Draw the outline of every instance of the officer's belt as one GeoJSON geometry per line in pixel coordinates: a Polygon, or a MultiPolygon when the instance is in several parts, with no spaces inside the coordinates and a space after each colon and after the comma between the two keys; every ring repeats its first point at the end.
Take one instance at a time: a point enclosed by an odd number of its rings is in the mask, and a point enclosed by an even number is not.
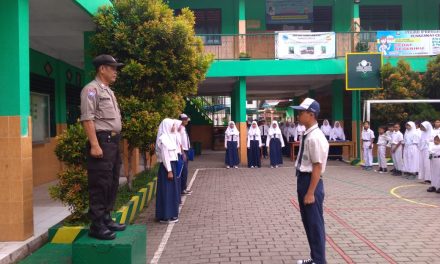
{"type": "Polygon", "coordinates": [[[99,135],[108,135],[106,136],[111,135],[109,136],[113,137],[119,136],[119,133],[112,131],[97,131],[96,134],[99,135]]]}
{"type": "Polygon", "coordinates": [[[98,141],[98,142],[103,143],[105,142],[108,143],[112,142],[118,144],[120,139],[120,133],[117,133],[113,131],[99,131],[97,132],[96,133],[98,141]]]}

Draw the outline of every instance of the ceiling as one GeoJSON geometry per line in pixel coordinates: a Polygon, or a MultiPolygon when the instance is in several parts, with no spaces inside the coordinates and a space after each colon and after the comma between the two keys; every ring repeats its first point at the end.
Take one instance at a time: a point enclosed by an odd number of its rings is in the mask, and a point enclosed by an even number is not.
{"type": "MultiPolygon", "coordinates": [[[[310,90],[318,92],[325,90],[330,87],[333,80],[338,79],[343,79],[344,75],[303,75],[299,76],[292,76],[246,77],[247,99],[260,100],[292,99],[294,97],[304,95],[310,90]]],[[[231,95],[233,89],[237,81],[237,78],[208,78],[199,86],[198,95],[212,96],[227,95],[231,95]]]]}
{"type": "Polygon", "coordinates": [[[83,32],[88,31],[94,31],[94,24],[89,14],[81,8],[75,4],[73,0],[29,0],[30,11],[30,48],[46,54],[80,68],[84,67],[84,41],[83,32]]]}

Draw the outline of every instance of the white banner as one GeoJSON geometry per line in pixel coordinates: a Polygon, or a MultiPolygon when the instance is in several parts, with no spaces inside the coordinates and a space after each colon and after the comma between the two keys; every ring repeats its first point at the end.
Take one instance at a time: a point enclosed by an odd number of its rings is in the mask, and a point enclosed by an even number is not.
{"type": "Polygon", "coordinates": [[[276,43],[275,51],[277,59],[299,59],[306,60],[335,58],[335,32],[304,32],[280,31],[275,35],[276,43]]]}

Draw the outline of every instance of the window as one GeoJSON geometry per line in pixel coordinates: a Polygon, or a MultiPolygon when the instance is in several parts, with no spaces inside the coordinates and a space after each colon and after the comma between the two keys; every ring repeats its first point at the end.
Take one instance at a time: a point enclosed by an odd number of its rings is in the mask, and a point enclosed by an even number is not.
{"type": "Polygon", "coordinates": [[[360,6],[360,20],[361,28],[366,31],[385,30],[401,30],[402,26],[402,6],[385,6],[379,5],[377,6],[360,6]]]}
{"type": "Polygon", "coordinates": [[[313,10],[313,25],[312,30],[315,32],[331,32],[332,30],[332,6],[315,6],[313,10]]]}
{"type": "Polygon", "coordinates": [[[33,143],[42,143],[46,141],[51,137],[56,137],[55,106],[55,82],[53,79],[31,73],[30,78],[31,105],[30,107],[31,111],[33,135],[33,143]],[[48,129],[46,134],[46,128],[48,129]]]}
{"type": "MultiPolygon", "coordinates": [[[[221,34],[221,9],[195,9],[193,11],[195,15],[195,30],[196,34],[200,35],[204,35],[206,34],[210,35],[217,34],[221,34]]],[[[215,36],[202,36],[205,45],[221,45],[221,35],[215,36]]]]}
{"type": "Polygon", "coordinates": [[[81,88],[77,86],[70,84],[66,84],[66,110],[67,118],[66,116],[67,125],[70,125],[75,124],[80,117],[80,109],[81,101],[80,96],[81,92],[81,88]]]}
{"type": "Polygon", "coordinates": [[[35,143],[43,143],[48,141],[50,137],[50,110],[49,112],[50,106],[50,96],[47,94],[42,94],[30,92],[30,100],[31,104],[30,108],[32,121],[32,141],[35,143]]]}

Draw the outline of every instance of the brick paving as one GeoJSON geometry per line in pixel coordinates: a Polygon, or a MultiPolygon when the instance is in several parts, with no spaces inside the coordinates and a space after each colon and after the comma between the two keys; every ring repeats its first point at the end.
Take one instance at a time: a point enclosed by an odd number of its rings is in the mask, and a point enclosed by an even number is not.
{"type": "MultiPolygon", "coordinates": [[[[187,197],[180,215],[180,222],[175,225],[158,263],[296,263],[296,259],[307,258],[309,249],[297,207],[296,186],[293,163],[285,159],[284,167],[273,169],[268,168],[268,160],[263,161],[264,168],[258,169],[239,168],[227,170],[223,168],[223,153],[208,152],[190,163],[192,176],[196,168],[200,168],[192,188],[193,194],[187,197]]],[[[386,174],[362,171],[359,167],[348,166],[341,162],[330,161],[324,179],[326,195],[325,202],[325,215],[327,238],[327,263],[440,263],[440,194],[426,193],[427,185],[386,174]],[[390,194],[391,189],[399,186],[394,192],[403,198],[398,198],[390,194]]],[[[154,221],[154,202],[138,218],[137,223],[147,223],[147,257],[149,264],[168,226],[154,221]]]]}

